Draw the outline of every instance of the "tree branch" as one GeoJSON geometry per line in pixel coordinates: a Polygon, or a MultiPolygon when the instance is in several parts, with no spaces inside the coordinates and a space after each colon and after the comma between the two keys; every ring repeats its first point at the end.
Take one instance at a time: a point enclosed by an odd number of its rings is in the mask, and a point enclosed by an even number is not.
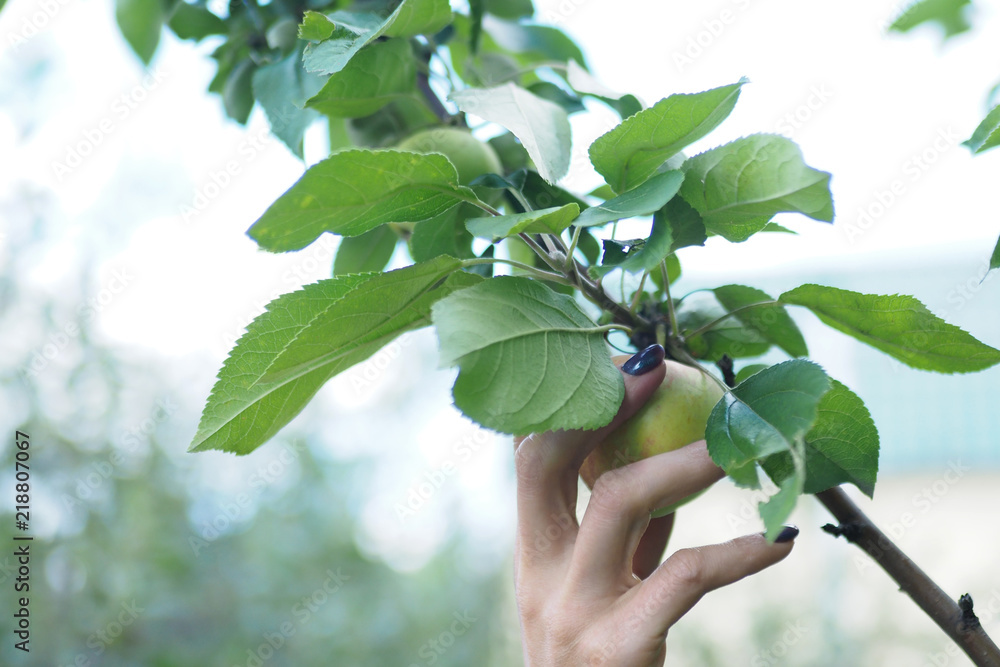
{"type": "Polygon", "coordinates": [[[435,92],[431,89],[428,76],[423,72],[418,72],[416,80],[417,88],[428,104],[429,108],[441,121],[446,122],[450,121],[452,116],[435,92]]]}
{"type": "Polygon", "coordinates": [[[839,522],[839,526],[826,525],[823,529],[835,535],[841,535],[868,553],[915,603],[963,650],[978,667],[1000,667],[1000,650],[983,629],[972,609],[972,599],[964,594],[960,600],[961,605],[952,599],[882,532],[870,520],[838,486],[815,495],[839,522]]]}

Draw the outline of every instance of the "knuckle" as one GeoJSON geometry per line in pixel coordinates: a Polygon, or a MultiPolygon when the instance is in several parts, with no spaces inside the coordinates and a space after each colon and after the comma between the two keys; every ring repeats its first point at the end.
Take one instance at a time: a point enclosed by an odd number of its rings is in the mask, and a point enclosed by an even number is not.
{"type": "Polygon", "coordinates": [[[694,590],[702,590],[705,586],[706,577],[704,556],[698,549],[683,549],[676,552],[670,557],[665,565],[672,581],[677,587],[694,590]]]}
{"type": "Polygon", "coordinates": [[[635,481],[632,475],[621,469],[613,469],[602,474],[596,481],[592,490],[591,503],[598,510],[619,514],[635,508],[638,496],[635,481]]]}

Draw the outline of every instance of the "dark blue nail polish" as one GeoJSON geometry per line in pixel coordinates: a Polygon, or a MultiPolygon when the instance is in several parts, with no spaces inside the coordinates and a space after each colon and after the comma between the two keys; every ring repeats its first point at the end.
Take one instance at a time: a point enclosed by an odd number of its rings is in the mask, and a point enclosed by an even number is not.
{"type": "Polygon", "coordinates": [[[665,357],[665,351],[663,347],[655,343],[633,356],[623,364],[622,369],[624,372],[634,376],[638,376],[646,373],[652,370],[661,364],[665,357]]]}
{"type": "Polygon", "coordinates": [[[785,543],[794,540],[800,532],[796,526],[792,525],[786,525],[776,538],[774,543],[785,543]]]}

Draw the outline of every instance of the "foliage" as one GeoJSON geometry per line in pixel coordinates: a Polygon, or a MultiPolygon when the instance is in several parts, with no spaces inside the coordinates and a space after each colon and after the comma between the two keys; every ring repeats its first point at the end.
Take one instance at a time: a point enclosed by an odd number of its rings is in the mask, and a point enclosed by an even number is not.
{"type": "MultiPolygon", "coordinates": [[[[760,232],[787,231],[773,221],[778,213],[797,213],[827,224],[835,218],[828,173],[809,166],[795,142],[777,135],[753,134],[690,156],[684,150],[708,137],[732,113],[747,79],[701,92],[674,93],[645,109],[634,96],[615,94],[589,74],[582,52],[561,30],[532,22],[530,3],[513,0],[471,3],[469,13],[453,13],[446,0],[359,1],[353,5],[232,4],[220,27],[199,5],[176,6],[167,23],[181,37],[197,39],[222,31],[226,39],[213,54],[219,70],[209,89],[222,94],[228,114],[244,123],[254,103],[262,106],[275,134],[300,156],[305,128],[324,116],[330,130],[332,155],[312,166],[249,229],[260,248],[273,252],[299,251],[327,232],[343,236],[332,277],[276,299],[238,341],[209,398],[192,449],[250,453],[276,434],[331,377],[370,356],[403,332],[432,324],[439,334],[441,363],[460,368],[453,390],[455,405],[476,422],[508,434],[560,428],[597,428],[613,418],[624,390],[603,339],[611,329],[625,332],[636,349],[659,341],[671,356],[730,384],[706,427],[710,454],[738,484],[757,487],[762,469],[780,490],[760,509],[771,537],[792,510],[799,495],[851,482],[871,496],[878,468],[878,433],[861,399],[805,357],[809,349],[786,307],[805,307],[830,326],[915,368],[948,373],[974,372],[1000,362],[1000,352],[933,315],[914,297],[865,294],[807,284],[774,298],[749,285],[726,285],[696,296],[670,294],[680,267],[676,252],[715,236],[737,244],[760,232]],[[393,148],[428,127],[470,127],[500,155],[503,173],[482,175],[465,187],[447,156],[393,148]],[[591,144],[587,155],[607,186],[585,195],[558,186],[571,165],[570,115],[585,112],[588,100],[609,106],[622,121],[591,144]],[[617,272],[637,275],[640,287],[632,296],[612,297],[606,280],[617,272]],[[651,231],[645,238],[615,238],[621,220],[646,220],[651,231]],[[745,362],[776,347],[792,359],[770,367],[745,362]],[[413,263],[383,273],[398,245],[413,263]],[[503,194],[496,202],[483,200],[492,189],[503,194]],[[495,274],[506,263],[515,277],[495,274]],[[717,363],[721,379],[706,366],[717,363]]],[[[903,13],[894,30],[933,20],[959,32],[964,3],[926,1],[903,13]]],[[[150,30],[130,27],[125,34],[144,60],[156,46],[150,30]]],[[[972,138],[978,151],[995,144],[995,122],[972,138]]],[[[150,10],[145,15],[148,25],[164,20],[150,10]]]]}
{"type": "MultiPolygon", "coordinates": [[[[191,400],[190,373],[203,359],[164,360],[141,355],[100,334],[100,321],[78,306],[93,298],[96,268],[114,252],[104,240],[121,231],[114,222],[93,230],[102,242],[84,249],[66,265],[66,289],[39,290],[23,280],[26,266],[69,229],[46,194],[33,192],[25,195],[26,208],[11,207],[11,234],[5,240],[0,286],[6,308],[0,315],[3,325],[30,328],[38,337],[14,342],[0,364],[0,396],[8,426],[32,435],[31,572],[22,596],[30,597],[31,642],[27,656],[9,641],[0,646],[0,665],[407,665],[435,658],[438,665],[510,665],[517,651],[496,615],[508,600],[508,547],[482,544],[469,530],[443,533],[430,550],[403,549],[396,560],[374,541],[369,508],[387,500],[410,507],[406,489],[388,497],[381,482],[400,460],[380,461],[373,452],[334,457],[321,424],[332,415],[316,410],[272,440],[272,446],[227,466],[213,455],[190,457],[177,448],[201,406],[191,400]],[[39,365],[40,340],[63,335],[61,354],[39,365]],[[432,642],[454,627],[462,633],[445,654],[432,642]],[[65,336],[67,323],[79,326],[74,335],[65,336]]],[[[396,526],[401,538],[430,532],[427,526],[462,521],[457,491],[446,487],[396,526]]],[[[365,424],[381,423],[385,408],[373,403],[338,413],[338,428],[365,435],[365,424]]],[[[9,544],[18,535],[12,503],[0,511],[0,538],[9,544]]],[[[0,579],[13,595],[18,563],[12,553],[0,559],[0,579]]],[[[427,399],[414,392],[398,408],[412,413],[427,409],[427,399]]],[[[0,462],[13,480],[15,447],[0,450],[0,462]]],[[[0,632],[13,638],[17,622],[12,611],[0,621],[0,632]]]]}

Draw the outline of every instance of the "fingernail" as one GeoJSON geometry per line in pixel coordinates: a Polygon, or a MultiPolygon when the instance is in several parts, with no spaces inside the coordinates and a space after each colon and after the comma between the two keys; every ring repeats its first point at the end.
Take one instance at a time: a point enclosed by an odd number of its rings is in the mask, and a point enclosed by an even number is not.
{"type": "Polygon", "coordinates": [[[622,370],[630,375],[637,376],[644,374],[652,370],[661,364],[665,357],[665,351],[663,347],[658,344],[654,344],[641,351],[633,356],[623,364],[622,370]]]}
{"type": "Polygon", "coordinates": [[[776,538],[774,543],[785,543],[794,540],[800,532],[796,526],[792,525],[786,525],[776,538]]]}

